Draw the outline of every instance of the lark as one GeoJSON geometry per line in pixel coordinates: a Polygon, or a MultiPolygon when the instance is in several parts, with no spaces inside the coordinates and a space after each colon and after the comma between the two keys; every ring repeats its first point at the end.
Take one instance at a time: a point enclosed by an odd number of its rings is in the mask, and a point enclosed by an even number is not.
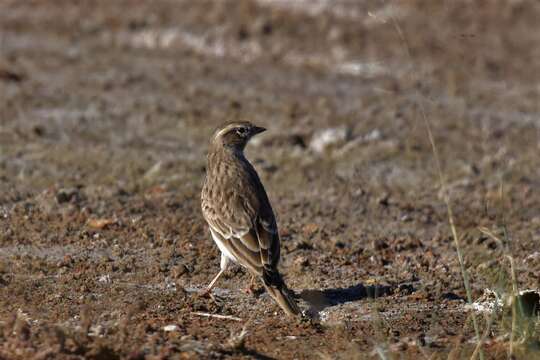
{"type": "Polygon", "coordinates": [[[266,130],[247,122],[235,122],[227,125],[215,132],[211,140],[207,160],[207,172],[201,196],[203,215],[209,226],[211,235],[221,252],[220,270],[207,287],[205,292],[209,294],[217,281],[232,262],[239,264],[255,277],[261,279],[266,290],[287,314],[293,316],[299,315],[300,311],[291,292],[287,287],[278,269],[280,257],[280,240],[273,210],[263,185],[256,171],[244,154],[244,149],[251,138],[266,130]]]}

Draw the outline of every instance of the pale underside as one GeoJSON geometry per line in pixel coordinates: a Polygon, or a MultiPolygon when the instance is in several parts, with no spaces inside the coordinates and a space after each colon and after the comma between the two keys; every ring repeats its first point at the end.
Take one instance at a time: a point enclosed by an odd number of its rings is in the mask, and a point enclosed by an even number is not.
{"type": "Polygon", "coordinates": [[[221,270],[225,271],[227,268],[229,263],[229,259],[236,263],[239,263],[235,256],[229,251],[225,245],[221,240],[220,236],[217,234],[215,232],[211,227],[210,230],[214,241],[217,245],[221,252],[221,261],[220,266],[221,270]]]}

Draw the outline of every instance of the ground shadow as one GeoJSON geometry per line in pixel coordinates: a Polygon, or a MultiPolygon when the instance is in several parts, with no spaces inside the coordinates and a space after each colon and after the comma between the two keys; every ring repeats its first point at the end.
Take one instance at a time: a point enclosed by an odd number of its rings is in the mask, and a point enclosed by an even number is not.
{"type": "Polygon", "coordinates": [[[241,351],[242,356],[243,355],[249,356],[251,357],[258,360],[275,360],[275,358],[262,354],[254,350],[250,349],[245,349],[241,351]]]}
{"type": "Polygon", "coordinates": [[[299,297],[307,302],[311,305],[311,310],[319,312],[327,308],[349,302],[358,301],[367,298],[376,298],[386,296],[393,294],[397,291],[402,291],[404,290],[410,293],[414,291],[413,285],[405,284],[395,286],[387,285],[370,285],[366,286],[361,283],[345,288],[316,289],[304,290],[299,294],[299,297]]]}

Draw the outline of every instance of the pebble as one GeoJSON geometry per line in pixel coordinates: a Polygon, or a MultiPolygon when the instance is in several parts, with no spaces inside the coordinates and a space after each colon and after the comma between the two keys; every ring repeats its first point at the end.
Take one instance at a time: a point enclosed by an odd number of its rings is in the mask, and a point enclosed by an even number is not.
{"type": "Polygon", "coordinates": [[[178,331],[178,329],[179,329],[177,325],[171,324],[169,325],[167,325],[163,327],[163,329],[165,332],[169,332],[178,331]]]}
{"type": "Polygon", "coordinates": [[[340,143],[345,142],[349,136],[350,131],[345,127],[337,127],[335,128],[330,128],[319,131],[314,134],[309,145],[312,150],[318,153],[322,153],[324,152],[333,145],[340,143]]]}

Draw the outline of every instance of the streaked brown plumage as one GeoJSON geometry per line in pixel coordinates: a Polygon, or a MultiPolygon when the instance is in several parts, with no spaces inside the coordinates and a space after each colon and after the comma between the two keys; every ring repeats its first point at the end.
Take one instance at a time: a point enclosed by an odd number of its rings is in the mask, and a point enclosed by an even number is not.
{"type": "Polygon", "coordinates": [[[207,288],[208,293],[226,269],[231,260],[245,267],[252,275],[261,278],[265,288],[287,314],[298,315],[300,311],[291,293],[286,286],[277,268],[280,256],[280,241],[273,211],[264,188],[254,168],[245,157],[243,151],[250,138],[265,130],[248,122],[239,122],[226,125],[215,133],[211,141],[207,161],[207,172],[201,196],[203,216],[209,225],[212,236],[221,251],[221,270],[207,288]]]}

